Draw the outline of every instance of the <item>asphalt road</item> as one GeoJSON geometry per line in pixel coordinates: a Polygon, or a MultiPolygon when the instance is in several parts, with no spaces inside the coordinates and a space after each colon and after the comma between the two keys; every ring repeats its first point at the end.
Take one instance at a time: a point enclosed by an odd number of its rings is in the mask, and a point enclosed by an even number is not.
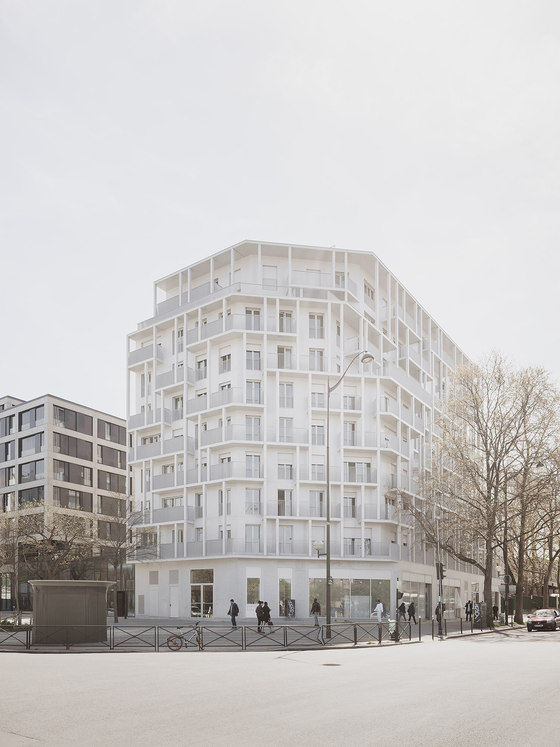
{"type": "Polygon", "coordinates": [[[278,742],[293,745],[469,745],[483,743],[498,745],[532,745],[555,742],[560,729],[559,690],[560,631],[527,633],[524,629],[447,640],[397,646],[293,652],[192,652],[187,655],[146,653],[62,654],[0,653],[2,696],[0,700],[0,743],[5,747],[16,745],[222,745],[278,742]]]}

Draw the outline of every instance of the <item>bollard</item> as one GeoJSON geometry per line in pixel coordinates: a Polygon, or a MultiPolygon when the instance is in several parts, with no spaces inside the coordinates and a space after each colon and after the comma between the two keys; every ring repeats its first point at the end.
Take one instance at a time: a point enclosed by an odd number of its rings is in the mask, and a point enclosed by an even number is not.
{"type": "Polygon", "coordinates": [[[354,624],[353,629],[354,645],[357,645],[358,641],[357,629],[357,625],[355,625],[354,624]]]}
{"type": "Polygon", "coordinates": [[[460,621],[460,632],[462,635],[463,631],[463,621],[461,616],[460,621]]]}
{"type": "Polygon", "coordinates": [[[418,623],[418,639],[420,643],[422,636],[421,626],[422,624],[422,620],[419,616],[418,623]]]}
{"type": "Polygon", "coordinates": [[[378,625],[378,643],[381,644],[382,642],[382,625],[380,622],[378,625]]]}
{"type": "Polygon", "coordinates": [[[432,618],[432,640],[434,640],[435,636],[435,629],[434,622],[434,618],[432,618]]]}

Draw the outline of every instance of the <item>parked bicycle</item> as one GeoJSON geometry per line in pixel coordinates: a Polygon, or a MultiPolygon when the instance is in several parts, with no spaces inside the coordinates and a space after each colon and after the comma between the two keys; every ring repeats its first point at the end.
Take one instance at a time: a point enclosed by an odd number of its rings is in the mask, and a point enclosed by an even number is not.
{"type": "MultiPolygon", "coordinates": [[[[184,632],[171,635],[167,638],[167,645],[170,650],[175,651],[181,650],[182,646],[188,649],[189,645],[197,646],[200,650],[204,649],[202,635],[202,631],[199,626],[198,621],[197,623],[184,632]]],[[[182,630],[182,627],[178,625],[178,630],[182,630]]]]}

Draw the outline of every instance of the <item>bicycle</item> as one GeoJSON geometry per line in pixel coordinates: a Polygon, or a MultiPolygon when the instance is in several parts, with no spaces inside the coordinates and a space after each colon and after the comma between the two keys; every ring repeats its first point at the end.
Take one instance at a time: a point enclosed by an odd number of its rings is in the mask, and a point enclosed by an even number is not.
{"type": "MultiPolygon", "coordinates": [[[[200,650],[204,650],[202,635],[202,631],[199,626],[199,621],[194,626],[184,633],[173,634],[168,637],[166,642],[169,649],[173,651],[179,651],[184,644],[184,648],[188,648],[189,644],[197,645],[200,650]]],[[[178,630],[182,630],[182,626],[178,626],[178,630]]]]}

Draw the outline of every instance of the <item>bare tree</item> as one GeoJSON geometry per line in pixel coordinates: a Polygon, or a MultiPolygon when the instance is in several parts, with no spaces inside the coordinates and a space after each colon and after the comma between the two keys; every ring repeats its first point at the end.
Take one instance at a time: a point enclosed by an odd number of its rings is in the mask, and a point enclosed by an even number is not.
{"type": "Polygon", "coordinates": [[[65,573],[78,577],[84,577],[92,557],[94,540],[92,520],[48,507],[38,512],[26,513],[19,516],[20,544],[21,556],[30,573],[41,579],[52,579],[59,578],[65,573]]]}
{"type": "MultiPolygon", "coordinates": [[[[157,556],[157,548],[146,546],[143,540],[143,536],[139,529],[143,524],[144,514],[140,511],[126,510],[132,505],[129,499],[125,500],[121,494],[115,496],[115,506],[119,507],[116,513],[107,524],[106,531],[98,534],[98,545],[100,554],[113,567],[115,576],[116,586],[115,592],[122,590],[123,586],[123,567],[127,560],[136,557],[140,554],[144,558],[157,556]]],[[[118,622],[117,594],[115,593],[114,616],[114,621],[118,622]]]]}
{"type": "MultiPolygon", "coordinates": [[[[517,539],[519,544],[522,512],[521,497],[525,495],[541,449],[557,424],[558,394],[543,369],[515,370],[495,352],[479,366],[472,365],[459,368],[453,376],[449,393],[437,422],[431,469],[423,475],[423,500],[419,501],[404,498],[406,505],[424,531],[429,542],[437,544],[436,518],[439,524],[441,548],[451,555],[481,570],[484,578],[483,597],[487,607],[487,625],[492,626],[492,583],[496,550],[503,543],[504,499],[507,485],[516,484],[517,539]]],[[[526,501],[525,512],[530,509],[526,501]]]]}
{"type": "Polygon", "coordinates": [[[19,605],[19,559],[18,550],[20,537],[17,517],[1,514],[0,517],[0,570],[10,574],[11,584],[11,595],[15,600],[15,608],[14,612],[17,619],[21,622],[21,615],[19,605]]]}

